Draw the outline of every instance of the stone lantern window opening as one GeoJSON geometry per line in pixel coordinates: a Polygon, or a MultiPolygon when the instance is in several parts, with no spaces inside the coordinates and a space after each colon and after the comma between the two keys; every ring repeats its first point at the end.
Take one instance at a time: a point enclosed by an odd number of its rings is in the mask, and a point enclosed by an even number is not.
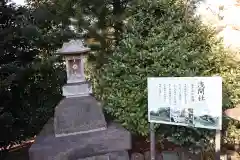
{"type": "Polygon", "coordinates": [[[85,81],[84,68],[84,59],[83,55],[78,55],[80,56],[66,56],[65,59],[66,63],[67,77],[67,83],[74,83],[81,82],[85,81]]]}

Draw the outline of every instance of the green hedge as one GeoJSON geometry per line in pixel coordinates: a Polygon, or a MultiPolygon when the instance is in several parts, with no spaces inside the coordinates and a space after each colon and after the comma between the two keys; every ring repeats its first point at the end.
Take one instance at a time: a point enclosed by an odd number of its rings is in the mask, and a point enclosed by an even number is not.
{"type": "MultiPolygon", "coordinates": [[[[95,72],[92,75],[95,93],[105,104],[105,110],[116,118],[125,127],[134,133],[147,136],[149,132],[148,128],[147,111],[147,77],[160,77],[164,76],[168,77],[181,76],[206,76],[219,75],[223,77],[224,84],[223,91],[223,108],[226,109],[238,103],[240,94],[238,80],[240,72],[239,68],[237,64],[223,47],[220,41],[216,39],[213,31],[206,26],[203,26],[197,18],[193,17],[189,10],[187,15],[184,3],[178,0],[162,1],[154,3],[150,0],[145,0],[135,6],[131,11],[132,15],[128,20],[127,27],[119,44],[113,54],[109,57],[108,62],[101,70],[95,68],[95,72]]],[[[157,125],[157,133],[160,137],[164,137],[178,144],[195,147],[210,147],[209,143],[214,139],[214,130],[198,129],[166,125],[157,125]]],[[[239,137],[240,134],[233,134],[237,129],[233,127],[236,122],[230,121],[224,119],[223,131],[229,128],[233,129],[226,131],[233,133],[224,138],[225,142],[233,142],[232,140],[239,137]]]]}

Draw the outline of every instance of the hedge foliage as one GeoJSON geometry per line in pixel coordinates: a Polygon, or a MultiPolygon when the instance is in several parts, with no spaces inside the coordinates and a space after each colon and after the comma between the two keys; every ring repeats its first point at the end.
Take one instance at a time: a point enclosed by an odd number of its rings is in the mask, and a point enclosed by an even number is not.
{"type": "MultiPolygon", "coordinates": [[[[232,57],[229,51],[225,50],[220,40],[215,38],[215,33],[208,27],[202,25],[198,18],[193,16],[192,10],[187,10],[185,5],[181,0],[157,1],[146,0],[137,4],[131,11],[132,15],[128,20],[126,29],[123,34],[123,37],[113,54],[109,57],[108,62],[102,69],[95,70],[93,77],[95,94],[105,103],[105,110],[116,118],[125,127],[134,133],[146,136],[149,134],[147,115],[147,77],[164,77],[193,76],[210,76],[217,75],[223,77],[223,109],[232,107],[239,101],[240,91],[238,79],[240,74],[239,67],[232,57]]],[[[163,125],[156,125],[157,133],[160,137],[164,137],[178,144],[195,147],[209,147],[214,138],[215,130],[197,129],[177,126],[163,125]]],[[[240,140],[235,126],[236,122],[224,119],[223,126],[223,132],[232,134],[224,134],[224,138],[225,142],[233,142],[236,138],[240,140]]]]}
{"type": "Polygon", "coordinates": [[[0,122],[0,159],[4,159],[7,154],[9,148],[15,144],[19,144],[29,138],[34,136],[40,132],[44,124],[53,115],[55,106],[62,97],[61,92],[61,87],[64,83],[66,79],[64,67],[61,60],[54,56],[51,56],[56,49],[62,46],[62,43],[72,37],[73,33],[67,28],[57,25],[60,23],[56,17],[43,8],[34,9],[30,8],[18,7],[6,0],[1,1],[0,10],[1,14],[0,19],[1,23],[0,28],[0,32],[1,36],[0,41],[0,122]]]}

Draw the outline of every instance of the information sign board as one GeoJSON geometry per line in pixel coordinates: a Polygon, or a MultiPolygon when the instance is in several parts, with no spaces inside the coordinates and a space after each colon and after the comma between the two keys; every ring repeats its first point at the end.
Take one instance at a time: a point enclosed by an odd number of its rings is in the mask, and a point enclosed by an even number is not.
{"type": "Polygon", "coordinates": [[[152,77],[148,79],[148,116],[149,122],[154,123],[161,123],[173,125],[190,126],[200,128],[204,128],[221,130],[222,122],[222,77],[152,77]]]}

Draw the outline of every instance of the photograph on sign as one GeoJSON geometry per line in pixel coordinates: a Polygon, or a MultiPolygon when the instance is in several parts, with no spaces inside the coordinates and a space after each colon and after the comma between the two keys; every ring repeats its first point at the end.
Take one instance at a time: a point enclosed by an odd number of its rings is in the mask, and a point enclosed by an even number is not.
{"type": "Polygon", "coordinates": [[[222,122],[222,77],[157,77],[152,77],[148,79],[148,116],[149,122],[160,123],[168,124],[173,125],[190,126],[200,128],[217,129],[221,130],[222,122]]]}

